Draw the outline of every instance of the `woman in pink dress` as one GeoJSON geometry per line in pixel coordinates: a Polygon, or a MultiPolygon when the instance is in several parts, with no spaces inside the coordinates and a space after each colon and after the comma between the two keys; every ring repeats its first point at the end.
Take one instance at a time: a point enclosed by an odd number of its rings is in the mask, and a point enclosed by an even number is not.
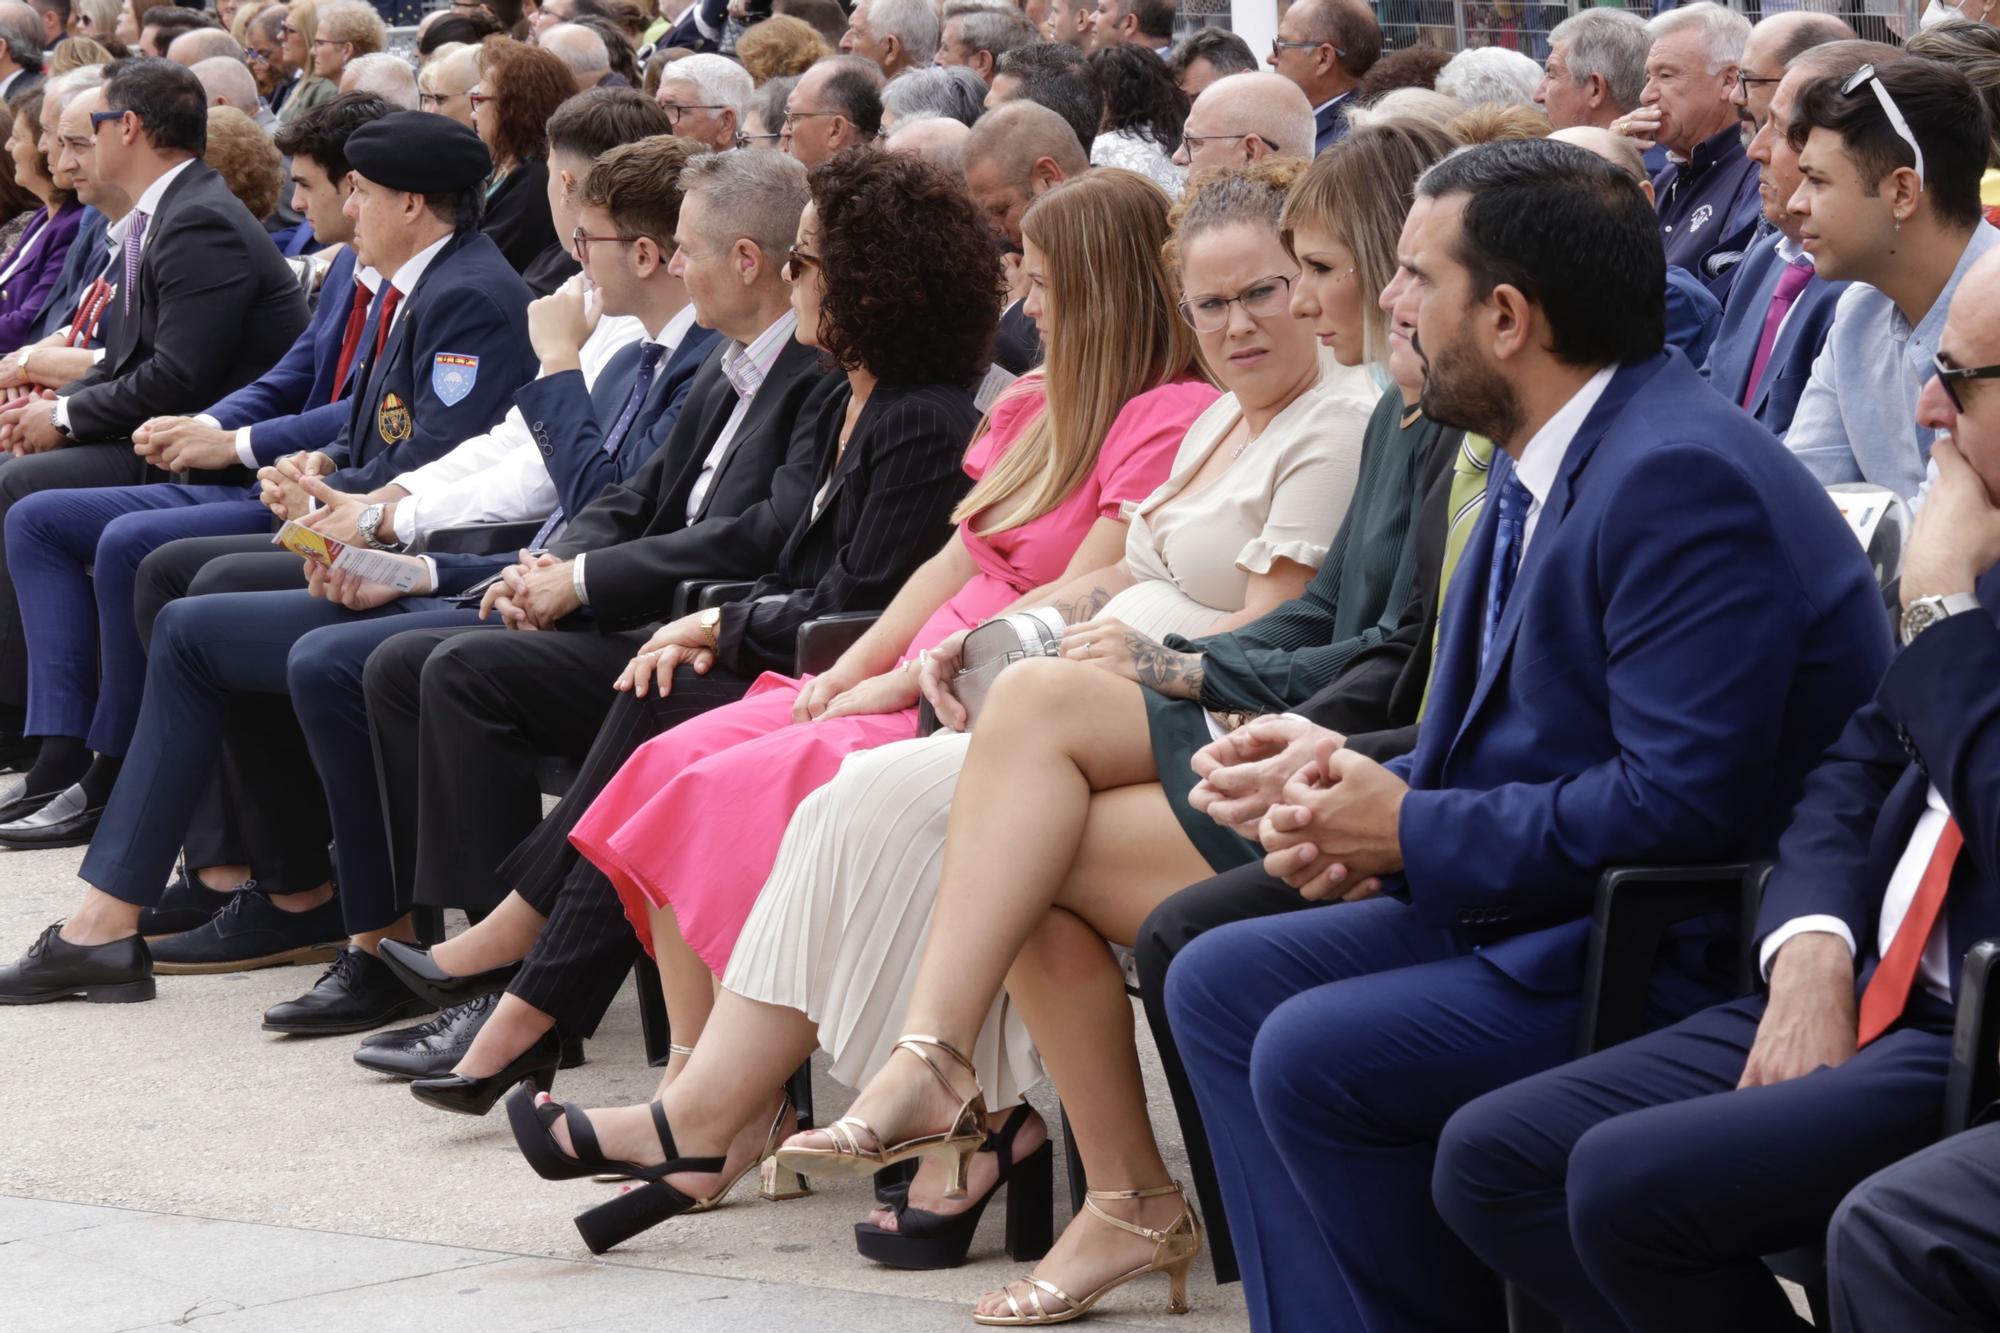
{"type": "MultiPolygon", "coordinates": [[[[1119,561],[1125,542],[1125,512],[1164,481],[1186,429],[1218,395],[1199,374],[1193,342],[1172,318],[1171,278],[1159,252],[1167,234],[1167,200],[1155,186],[1129,173],[1106,171],[1044,196],[1023,219],[1026,310],[1047,339],[1046,367],[1010,388],[967,454],[965,468],[976,484],[958,511],[956,537],[912,576],[877,623],[824,674],[801,681],[766,673],[744,699],[687,723],[643,746],[598,797],[570,835],[574,845],[611,879],[641,940],[658,961],[675,1036],[691,1042],[796,806],[832,776],[848,753],[916,736],[918,688],[911,667],[920,651],[1070,580],[1119,561]],[[1128,304],[1078,299],[1107,283],[1132,295],[1128,304]]],[[[642,653],[619,681],[619,688],[648,689],[650,660],[642,653]]]]}

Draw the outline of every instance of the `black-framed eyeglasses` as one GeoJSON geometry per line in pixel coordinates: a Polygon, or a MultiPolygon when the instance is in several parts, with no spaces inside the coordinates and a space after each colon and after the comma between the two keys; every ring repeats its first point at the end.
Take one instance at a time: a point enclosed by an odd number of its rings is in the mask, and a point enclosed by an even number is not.
{"type": "Polygon", "coordinates": [[[1957,382],[1988,379],[2000,379],[2000,364],[1972,367],[1959,367],[1951,365],[1941,353],[1934,353],[1932,357],[1934,372],[1956,412],[1966,411],[1957,387],[1957,382]]]}
{"type": "Polygon", "coordinates": [[[787,109],[782,118],[782,125],[787,129],[794,128],[797,120],[820,117],[837,117],[844,114],[836,111],[804,112],[794,112],[787,109]]]}
{"type": "Polygon", "coordinates": [[[819,257],[794,245],[788,249],[787,256],[781,271],[781,276],[786,282],[797,283],[806,267],[819,267],[820,261],[819,257]]]}
{"type": "Polygon", "coordinates": [[[1782,82],[1782,76],[1753,76],[1746,74],[1740,66],[1737,71],[1736,83],[1741,94],[1747,101],[1750,94],[1750,89],[1755,86],[1772,85],[1782,82]]]}
{"type": "Polygon", "coordinates": [[[1294,275],[1271,275],[1243,289],[1233,296],[1210,295],[1191,299],[1185,298],[1178,303],[1178,309],[1188,325],[1200,333],[1220,332],[1229,325],[1229,306],[1240,305],[1252,319],[1261,320],[1289,313],[1289,294],[1294,275]]]}
{"type": "Polygon", "coordinates": [[[778,132],[760,133],[752,134],[739,132],[734,139],[734,146],[738,149],[745,149],[754,144],[768,141],[775,142],[783,136],[778,132]]]}
{"type": "Polygon", "coordinates": [[[128,114],[127,110],[108,110],[90,113],[90,121],[93,138],[102,125],[109,122],[118,121],[128,114]]]}
{"type": "Polygon", "coordinates": [[[1190,154],[1200,151],[1207,142],[1238,141],[1254,139],[1264,144],[1267,149],[1274,153],[1278,152],[1278,146],[1261,134],[1252,132],[1229,134],[1197,135],[1188,134],[1184,132],[1182,136],[1182,143],[1190,154]]]}
{"type": "Polygon", "coordinates": [[[571,250],[580,263],[586,263],[589,245],[593,243],[608,244],[612,243],[621,244],[635,243],[648,238],[642,236],[621,234],[603,235],[590,235],[585,233],[582,226],[573,229],[571,236],[571,250]]]}
{"type": "Polygon", "coordinates": [[[717,110],[724,109],[723,104],[680,104],[668,101],[658,103],[668,119],[670,127],[677,127],[681,119],[689,112],[697,110],[717,110]]]}
{"type": "Polygon", "coordinates": [[[1273,38],[1272,45],[1274,52],[1289,50],[1311,51],[1323,46],[1331,46],[1337,57],[1343,57],[1347,54],[1345,50],[1326,42],[1298,41],[1289,41],[1279,38],[1273,38]]]}
{"type": "Polygon", "coordinates": [[[1925,184],[1926,178],[1924,154],[1907,121],[1878,75],[1875,65],[1871,63],[1861,67],[1841,85],[1843,95],[1854,95],[1864,86],[1872,88],[1874,96],[1894,131],[1912,151],[1920,190],[1925,184]]]}

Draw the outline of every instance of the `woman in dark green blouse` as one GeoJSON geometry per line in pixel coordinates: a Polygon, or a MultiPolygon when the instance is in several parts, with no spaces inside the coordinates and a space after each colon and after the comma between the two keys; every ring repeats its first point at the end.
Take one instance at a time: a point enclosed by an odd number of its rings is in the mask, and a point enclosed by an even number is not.
{"type": "MultiPolygon", "coordinates": [[[[1419,174],[1455,147],[1440,130],[1393,120],[1358,131],[1315,161],[1295,189],[1284,213],[1285,241],[1301,270],[1292,287],[1292,315],[1312,324],[1333,360],[1403,375],[1385,394],[1366,439],[1356,493],[1333,546],[1303,594],[1235,631],[1194,642],[1155,642],[1114,621],[1094,620],[1066,634],[1061,661],[1022,662],[1002,677],[986,700],[956,790],[935,913],[906,1010],[906,1029],[939,1034],[924,1041],[965,1041],[963,1016],[987,1014],[1000,975],[1060,1091],[1093,1188],[1118,1191],[1119,1220],[1173,1235],[1159,1247],[1078,1215],[1090,1238],[1066,1234],[1035,1274],[1047,1287],[1082,1296],[1136,1273],[1185,1268],[1189,1219],[1152,1138],[1122,976],[1105,942],[1130,943],[1149,910],[1187,884],[1253,856],[1249,845],[1194,834],[1212,822],[1185,811],[1191,751],[1210,740],[1210,713],[1269,713],[1303,703],[1359,652],[1381,641],[1397,623],[1415,580],[1415,519],[1430,477],[1445,465],[1439,430],[1415,410],[1422,368],[1388,326],[1379,299],[1397,272],[1395,249],[1419,174]],[[1145,698],[1143,726],[1130,694],[1145,698]]],[[[912,1060],[892,1060],[863,1090],[850,1111],[886,1144],[951,1128],[948,1103],[976,1091],[967,1068],[939,1057],[929,1075],[912,1060]]],[[[982,1300],[980,1316],[1006,1315],[1008,1291],[982,1300]]],[[[1009,1289],[1025,1308],[1027,1286],[1009,1289]]]]}

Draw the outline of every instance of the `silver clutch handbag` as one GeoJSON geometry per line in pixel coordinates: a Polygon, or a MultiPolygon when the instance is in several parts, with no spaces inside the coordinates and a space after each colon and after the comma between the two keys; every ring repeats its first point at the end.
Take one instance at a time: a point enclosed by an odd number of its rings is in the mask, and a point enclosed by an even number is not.
{"type": "MultiPolygon", "coordinates": [[[[952,680],[952,693],[968,714],[968,729],[977,719],[993,683],[1008,666],[1025,658],[1059,656],[1065,625],[1062,615],[1050,607],[1014,613],[988,622],[970,631],[962,646],[959,670],[952,680]]],[[[920,711],[920,733],[926,734],[937,729],[937,722],[927,702],[920,711]]]]}

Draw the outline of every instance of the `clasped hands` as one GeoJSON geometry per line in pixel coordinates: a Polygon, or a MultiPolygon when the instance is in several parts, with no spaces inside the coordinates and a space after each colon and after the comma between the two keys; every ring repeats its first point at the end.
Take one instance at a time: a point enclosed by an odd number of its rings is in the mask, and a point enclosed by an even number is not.
{"type": "Polygon", "coordinates": [[[670,695],[674,673],[680,665],[688,665],[699,675],[705,675],[713,666],[716,655],[716,640],[697,613],[666,624],[655,631],[613,682],[613,689],[642,698],[651,690],[663,697],[670,695]]]}
{"type": "Polygon", "coordinates": [[[9,401],[0,411],[0,450],[23,456],[47,452],[61,446],[63,438],[50,419],[50,407],[55,398],[54,392],[46,389],[37,389],[9,401]]]}
{"type": "Polygon", "coordinates": [[[1200,780],[1189,797],[1191,806],[1265,848],[1264,869],[1312,900],[1356,901],[1380,893],[1380,876],[1402,869],[1399,831],[1400,807],[1409,787],[1379,763],[1344,749],[1344,736],[1291,715],[1260,717],[1197,752],[1191,764],[1200,780]]]}
{"type": "Polygon", "coordinates": [[[235,432],[215,427],[189,417],[164,416],[148,419],[132,432],[134,452],[154,467],[173,473],[227,468],[238,462],[235,444],[235,432]]]}

